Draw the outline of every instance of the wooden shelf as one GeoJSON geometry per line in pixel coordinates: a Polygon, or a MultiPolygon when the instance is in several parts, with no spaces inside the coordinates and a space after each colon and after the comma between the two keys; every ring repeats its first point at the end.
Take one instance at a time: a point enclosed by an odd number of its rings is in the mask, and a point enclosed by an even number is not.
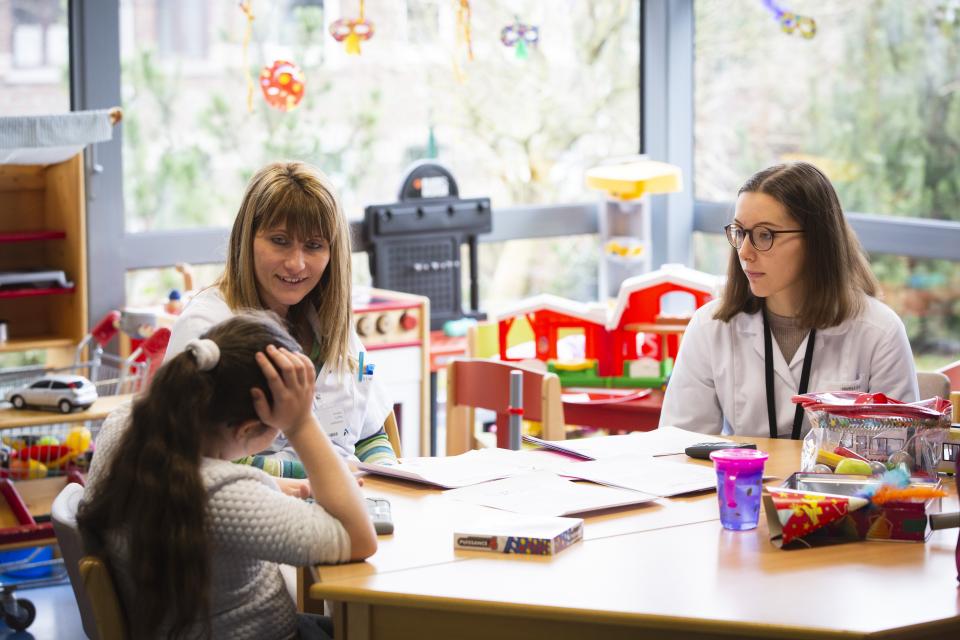
{"type": "Polygon", "coordinates": [[[62,231],[36,230],[26,230],[28,231],[0,232],[0,243],[9,243],[22,242],[63,239],[66,238],[66,232],[62,231]]]}
{"type": "Polygon", "coordinates": [[[0,299],[7,298],[17,298],[41,296],[75,293],[75,287],[55,287],[53,288],[33,288],[5,290],[0,290],[0,299]]]}
{"type": "Polygon", "coordinates": [[[70,413],[60,413],[56,411],[49,411],[25,409],[19,410],[11,408],[5,409],[0,409],[0,430],[22,427],[85,421],[102,419],[119,406],[132,398],[132,394],[100,397],[89,409],[70,413]]]}
{"type": "Polygon", "coordinates": [[[75,347],[77,343],[68,338],[39,336],[31,338],[12,339],[0,344],[0,353],[9,352],[17,352],[31,350],[61,349],[75,347]]]}
{"type": "Polygon", "coordinates": [[[83,155],[78,153],[67,160],[40,165],[0,164],[0,267],[0,271],[13,272],[36,270],[59,271],[70,275],[70,287],[59,287],[55,281],[47,281],[11,283],[0,289],[0,316],[7,324],[8,341],[0,345],[0,353],[45,349],[46,365],[61,366],[72,362],[76,346],[87,333],[87,267],[83,155]]]}

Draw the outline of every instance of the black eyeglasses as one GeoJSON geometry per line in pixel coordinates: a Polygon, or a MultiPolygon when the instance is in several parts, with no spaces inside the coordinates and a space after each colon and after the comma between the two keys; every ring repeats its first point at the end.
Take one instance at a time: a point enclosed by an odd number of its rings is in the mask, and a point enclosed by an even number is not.
{"type": "Polygon", "coordinates": [[[738,223],[731,223],[724,227],[727,238],[732,247],[739,251],[743,244],[745,239],[748,238],[755,249],[759,251],[766,251],[770,250],[774,242],[776,235],[787,233],[803,233],[804,229],[784,230],[774,230],[762,225],[758,225],[750,229],[743,228],[738,223]]]}

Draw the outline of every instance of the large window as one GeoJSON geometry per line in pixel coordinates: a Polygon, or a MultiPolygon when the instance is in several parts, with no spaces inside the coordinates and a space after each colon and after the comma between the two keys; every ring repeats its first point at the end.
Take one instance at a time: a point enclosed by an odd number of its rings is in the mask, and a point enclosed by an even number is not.
{"type": "MultiPolygon", "coordinates": [[[[831,177],[846,210],[877,215],[960,221],[960,91],[956,71],[960,64],[960,7],[948,1],[838,0],[830,3],[801,0],[769,3],[695,0],[694,181],[698,200],[730,202],[744,179],[757,170],[777,162],[802,159],[815,163],[831,177]],[[782,25],[790,17],[776,16],[776,6],[816,21],[812,38],[782,25]]],[[[870,257],[883,286],[887,302],[904,317],[918,361],[927,365],[955,359],[960,351],[960,266],[957,262],[913,259],[880,254],[870,257]]],[[[726,251],[718,240],[697,239],[701,264],[724,264],[726,251]]],[[[808,36],[810,23],[803,21],[808,36]]]]}
{"type": "Polygon", "coordinates": [[[434,156],[453,170],[464,196],[491,196],[495,207],[594,200],[583,184],[583,170],[605,158],[637,152],[639,143],[639,3],[634,0],[575,0],[562,5],[543,1],[473,3],[469,26],[472,61],[463,35],[466,17],[457,11],[458,3],[445,0],[367,0],[364,16],[376,26],[372,39],[360,42],[361,55],[352,55],[328,33],[332,22],[357,17],[358,1],[251,1],[252,23],[236,1],[214,0],[185,1],[121,0],[122,87],[125,112],[123,160],[127,231],[226,225],[232,220],[246,180],[262,163],[292,157],[315,163],[335,179],[349,216],[358,217],[366,204],[395,200],[401,174],[412,160],[434,156]],[[302,71],[306,90],[298,107],[286,113],[268,106],[257,82],[260,70],[278,60],[292,60],[302,71]],[[501,30],[517,21],[539,28],[539,41],[522,52],[501,43],[501,30]]]}
{"type": "Polygon", "coordinates": [[[0,103],[0,116],[49,114],[70,111],[69,85],[68,81],[69,45],[65,0],[10,0],[0,3],[0,103]]]}

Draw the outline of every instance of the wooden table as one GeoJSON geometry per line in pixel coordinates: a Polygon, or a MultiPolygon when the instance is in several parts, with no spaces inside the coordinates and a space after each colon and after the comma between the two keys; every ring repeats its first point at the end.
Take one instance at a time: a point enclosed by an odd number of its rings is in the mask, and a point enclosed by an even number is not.
{"type": "Polygon", "coordinates": [[[103,396],[98,398],[88,409],[69,413],[61,413],[57,411],[26,409],[21,410],[10,408],[0,410],[0,430],[13,428],[73,422],[83,422],[103,419],[118,406],[132,398],[132,394],[121,394],[123,395],[103,396]]]}
{"type": "MultiPolygon", "coordinates": [[[[397,533],[380,539],[379,550],[368,562],[314,569],[315,583],[306,585],[308,609],[323,599],[333,601],[337,634],[341,638],[627,638],[924,638],[959,637],[960,601],[954,559],[957,530],[936,531],[925,544],[869,542],[783,552],[770,544],[764,520],[756,531],[732,532],[721,529],[714,493],[658,501],[652,505],[617,510],[586,518],[584,541],[554,557],[522,557],[452,550],[452,526],[459,514],[484,508],[444,499],[436,492],[405,483],[368,478],[366,492],[390,498],[397,533]]],[[[775,485],[799,466],[799,442],[750,439],[772,454],[766,472],[777,476],[775,485]]],[[[944,511],[958,508],[954,491],[944,502],[944,511]]]]}

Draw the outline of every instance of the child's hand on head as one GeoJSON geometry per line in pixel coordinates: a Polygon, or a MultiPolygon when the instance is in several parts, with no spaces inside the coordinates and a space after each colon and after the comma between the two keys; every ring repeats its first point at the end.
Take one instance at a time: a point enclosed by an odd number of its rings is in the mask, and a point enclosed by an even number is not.
{"type": "Polygon", "coordinates": [[[262,390],[257,388],[251,390],[255,411],[262,422],[276,428],[288,436],[302,425],[312,419],[312,411],[315,369],[308,357],[301,353],[294,353],[284,348],[278,348],[270,344],[266,350],[266,354],[258,352],[255,357],[267,381],[273,400],[271,404],[262,390]]]}

